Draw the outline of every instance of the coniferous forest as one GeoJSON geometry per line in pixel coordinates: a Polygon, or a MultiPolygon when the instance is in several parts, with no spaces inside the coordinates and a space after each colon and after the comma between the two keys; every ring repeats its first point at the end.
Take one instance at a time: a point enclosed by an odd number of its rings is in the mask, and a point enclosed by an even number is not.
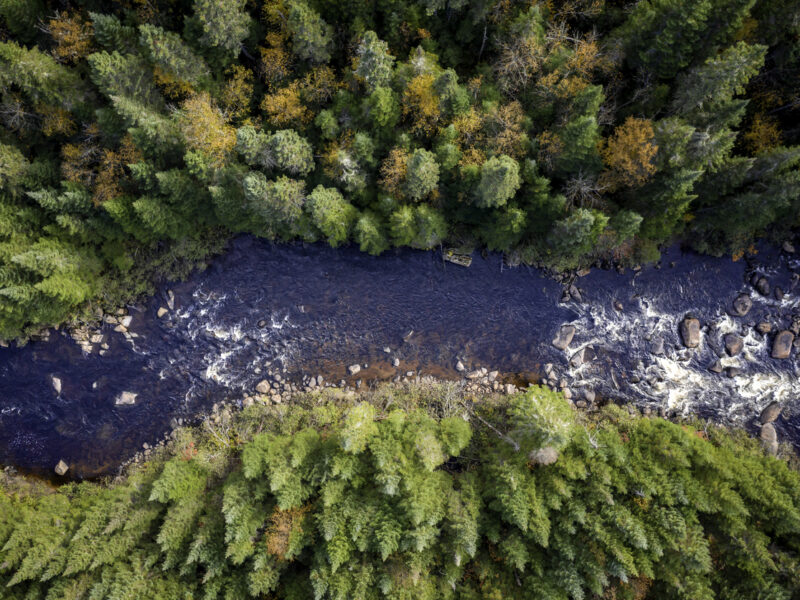
{"type": "Polygon", "coordinates": [[[792,0],[582,0],[514,2],[510,0],[118,0],[0,0],[0,339],[61,322],[89,303],[116,303],[148,290],[155,279],[183,274],[239,231],[274,239],[351,243],[374,255],[394,246],[484,248],[506,252],[509,261],[568,268],[600,258],[642,261],[657,259],[659,245],[679,238],[701,252],[742,254],[758,235],[779,236],[797,224],[800,199],[800,104],[800,5],[792,0]]]}
{"type": "Polygon", "coordinates": [[[0,475],[6,493],[0,496],[0,588],[5,599],[242,599],[247,598],[324,599],[494,599],[569,600],[580,599],[791,600],[800,594],[800,474],[784,461],[765,455],[755,440],[700,422],[673,424],[662,419],[634,416],[613,405],[596,414],[576,413],[559,394],[540,387],[513,396],[471,397],[452,385],[386,388],[355,398],[321,391],[284,406],[255,405],[233,416],[226,412],[200,429],[176,430],[168,450],[110,484],[72,483],[53,490],[42,484],[0,475]]]}

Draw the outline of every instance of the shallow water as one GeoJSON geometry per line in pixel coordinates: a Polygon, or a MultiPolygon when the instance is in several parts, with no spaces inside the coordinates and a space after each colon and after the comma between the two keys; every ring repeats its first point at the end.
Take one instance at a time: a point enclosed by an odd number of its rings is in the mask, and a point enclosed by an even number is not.
{"type": "Polygon", "coordinates": [[[659,269],[651,265],[637,273],[596,270],[577,280],[584,301],[560,303],[561,286],[534,268],[504,268],[500,255],[475,256],[470,269],[442,262],[439,254],[406,250],[389,252],[376,259],[349,248],[334,250],[321,245],[276,245],[246,236],[233,241],[228,252],[185,282],[166,286],[146,305],[129,307],[133,318],[130,330],[139,336],[130,342],[104,323],[108,355],[87,354],[64,332],[53,332],[49,340],[0,350],[0,462],[47,473],[60,458],[69,463],[73,477],[113,472],[120,462],[167,431],[173,418],[191,419],[219,401],[250,392],[268,369],[285,368],[288,378],[320,374],[333,383],[345,377],[347,364],[367,363],[371,368],[347,380],[391,377],[411,371],[455,378],[459,358],[469,368],[484,366],[506,373],[540,374],[548,362],[579,396],[587,388],[604,397],[686,414],[695,413],[727,423],[747,424],[774,398],[787,405],[779,427],[782,437],[800,443],[800,418],[795,417],[800,384],[796,354],[783,362],[769,358],[771,341],[752,330],[757,321],[768,319],[776,330],[788,327],[799,308],[800,295],[788,293],[782,302],[758,294],[747,282],[753,267],[789,293],[800,261],[764,245],[751,264],[668,250],[659,269]],[[723,352],[722,335],[733,330],[745,336],[745,349],[739,357],[722,359],[724,366],[739,366],[741,374],[733,378],[706,369],[723,352]],[[700,349],[686,350],[680,344],[676,326],[687,312],[699,318],[704,328],[700,349]],[[550,342],[563,323],[574,323],[579,330],[567,352],[557,351],[550,342]],[[728,316],[733,299],[741,292],[750,294],[755,306],[745,318],[728,316]],[[585,346],[591,359],[578,368],[568,367],[569,356],[585,346]],[[159,320],[155,312],[166,303],[167,287],[175,292],[175,309],[159,320]],[[115,397],[124,390],[138,393],[135,406],[115,406],[115,397]],[[650,352],[656,337],[664,339],[664,356],[650,352]],[[62,379],[62,392],[56,395],[50,376],[62,379]],[[402,362],[397,370],[390,363],[396,356],[402,362]]]}

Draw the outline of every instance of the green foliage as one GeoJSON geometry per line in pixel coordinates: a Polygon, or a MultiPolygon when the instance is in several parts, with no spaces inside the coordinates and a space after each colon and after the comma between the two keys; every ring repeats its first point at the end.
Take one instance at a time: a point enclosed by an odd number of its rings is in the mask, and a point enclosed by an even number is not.
{"type": "Polygon", "coordinates": [[[421,200],[437,188],[439,177],[439,166],[433,153],[422,149],[417,149],[408,159],[406,167],[407,171],[404,186],[404,190],[408,197],[414,200],[421,200]]]}
{"type": "Polygon", "coordinates": [[[800,550],[800,474],[784,460],[766,456],[753,439],[703,423],[674,424],[657,418],[632,417],[614,405],[591,417],[576,413],[559,394],[536,386],[513,396],[466,401],[454,387],[384,388],[353,400],[329,391],[295,399],[292,406],[254,406],[222,424],[235,433],[233,446],[222,445],[218,436],[193,430],[178,431],[169,449],[111,483],[69,483],[58,490],[0,473],[0,584],[9,598],[53,597],[256,598],[263,596],[337,598],[620,598],[791,598],[800,591],[797,563],[800,550]]]}
{"type": "Polygon", "coordinates": [[[505,205],[508,200],[513,197],[519,188],[521,182],[518,163],[509,156],[504,155],[497,157],[492,157],[481,166],[480,175],[480,181],[476,189],[476,204],[481,207],[499,207],[505,205]]]}
{"type": "Polygon", "coordinates": [[[292,49],[297,58],[303,61],[308,61],[312,63],[326,63],[330,61],[333,41],[333,28],[324,21],[318,13],[301,0],[291,0],[288,18],[288,27],[292,35],[292,49]]]}
{"type": "Polygon", "coordinates": [[[204,0],[107,3],[0,0],[0,181],[4,219],[0,273],[0,330],[9,337],[62,321],[93,304],[127,300],[149,288],[175,251],[198,257],[234,233],[245,232],[277,239],[325,240],[336,246],[351,240],[375,255],[393,245],[427,249],[476,241],[531,262],[561,269],[598,258],[632,261],[657,258],[659,247],[678,238],[704,252],[741,252],[762,235],[783,236],[800,223],[795,156],[800,139],[796,94],[800,81],[800,53],[796,50],[800,9],[786,0],[640,0],[626,9],[618,2],[520,3],[423,0],[373,2],[204,0]],[[68,265],[82,256],[80,292],[55,294],[38,309],[37,280],[10,260],[40,243],[65,249],[68,265]],[[315,210],[303,190],[325,190],[315,210]]]}
{"type": "Polygon", "coordinates": [[[336,247],[347,241],[358,211],[343,198],[340,192],[334,188],[326,188],[320,185],[315,188],[308,197],[307,206],[310,211],[313,224],[318,228],[331,246],[336,247]]]}
{"type": "Polygon", "coordinates": [[[367,31],[362,38],[356,52],[358,59],[355,73],[364,80],[369,90],[373,91],[377,88],[385,86],[389,83],[392,76],[394,64],[394,58],[389,51],[388,45],[383,41],[379,39],[374,31],[367,31]]]}
{"type": "Polygon", "coordinates": [[[205,46],[212,48],[219,48],[231,55],[238,55],[241,48],[242,41],[248,36],[252,20],[248,13],[244,10],[245,0],[194,0],[194,16],[202,30],[202,34],[198,41],[205,46]]]}

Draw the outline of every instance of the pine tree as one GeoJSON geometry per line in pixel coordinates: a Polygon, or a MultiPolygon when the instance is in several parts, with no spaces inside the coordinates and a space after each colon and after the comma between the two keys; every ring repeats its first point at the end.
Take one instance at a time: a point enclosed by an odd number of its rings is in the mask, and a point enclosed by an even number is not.
{"type": "Polygon", "coordinates": [[[390,83],[395,59],[389,51],[388,44],[380,39],[374,31],[367,31],[363,36],[356,51],[357,58],[356,75],[363,79],[367,86],[368,91],[373,92],[378,88],[385,87],[390,83]]]}
{"type": "Polygon", "coordinates": [[[245,10],[245,0],[193,0],[194,15],[203,33],[199,39],[200,43],[210,48],[218,48],[230,55],[235,56],[239,54],[243,40],[249,35],[252,19],[245,10]]]}
{"type": "Polygon", "coordinates": [[[313,223],[323,234],[331,246],[336,247],[347,241],[349,235],[357,216],[357,210],[348,202],[342,196],[336,188],[326,188],[320,185],[315,188],[309,195],[306,205],[310,211],[313,223]]]}
{"type": "Polygon", "coordinates": [[[288,28],[291,33],[293,43],[292,48],[295,55],[302,61],[307,61],[311,63],[328,63],[331,57],[333,28],[324,21],[318,13],[301,0],[291,0],[288,17],[288,28]]]}

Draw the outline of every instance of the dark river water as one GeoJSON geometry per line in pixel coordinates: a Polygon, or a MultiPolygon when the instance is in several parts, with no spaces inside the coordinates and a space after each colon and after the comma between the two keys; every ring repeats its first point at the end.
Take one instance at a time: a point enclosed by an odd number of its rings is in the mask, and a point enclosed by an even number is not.
{"type": "Polygon", "coordinates": [[[532,267],[504,268],[500,255],[475,256],[469,269],[444,262],[436,252],[391,251],[376,259],[352,249],[331,249],[321,245],[277,245],[245,236],[233,241],[227,253],[185,282],[167,285],[147,304],[130,307],[132,340],[104,325],[107,354],[87,353],[65,332],[53,332],[49,340],[0,350],[0,462],[36,472],[50,472],[60,458],[71,465],[70,475],[81,477],[113,472],[120,462],[166,433],[173,418],[191,419],[221,400],[238,398],[263,378],[267,368],[285,368],[288,379],[323,374],[326,381],[340,381],[351,363],[370,364],[358,377],[390,379],[407,371],[456,378],[455,362],[461,359],[468,369],[484,366],[508,375],[540,373],[549,362],[577,395],[590,388],[601,397],[664,409],[672,414],[697,414],[730,424],[750,425],[762,407],[776,399],[786,406],[779,427],[781,438],[800,441],[797,397],[800,392],[796,352],[787,361],[769,358],[773,334],[762,336],[753,329],[758,321],[768,320],[775,331],[788,327],[800,304],[793,291],[800,260],[765,244],[750,264],[669,250],[658,267],[620,273],[596,269],[577,280],[583,301],[560,302],[563,287],[532,267]],[[679,343],[677,324],[688,312],[702,320],[703,340],[698,350],[685,350],[679,343]],[[554,349],[550,341],[564,323],[574,324],[578,331],[568,351],[554,349]],[[726,358],[721,338],[730,331],[743,335],[743,354],[726,358]],[[754,307],[745,317],[730,317],[731,303],[740,292],[752,296],[754,307]],[[760,295],[749,283],[753,270],[766,276],[772,289],[769,296],[760,295]],[[710,372],[707,367],[722,355],[723,366],[741,369],[736,377],[710,372]],[[114,401],[123,390],[138,394],[135,405],[117,406],[114,401]],[[174,309],[158,319],[157,309],[166,306],[167,288],[175,292],[174,309]],[[588,348],[584,365],[569,367],[569,358],[580,348],[588,348]],[[787,292],[782,301],[775,300],[775,285],[787,292]],[[53,389],[52,376],[63,381],[60,394],[53,389]],[[660,338],[664,343],[663,355],[652,352],[660,338]]]}

